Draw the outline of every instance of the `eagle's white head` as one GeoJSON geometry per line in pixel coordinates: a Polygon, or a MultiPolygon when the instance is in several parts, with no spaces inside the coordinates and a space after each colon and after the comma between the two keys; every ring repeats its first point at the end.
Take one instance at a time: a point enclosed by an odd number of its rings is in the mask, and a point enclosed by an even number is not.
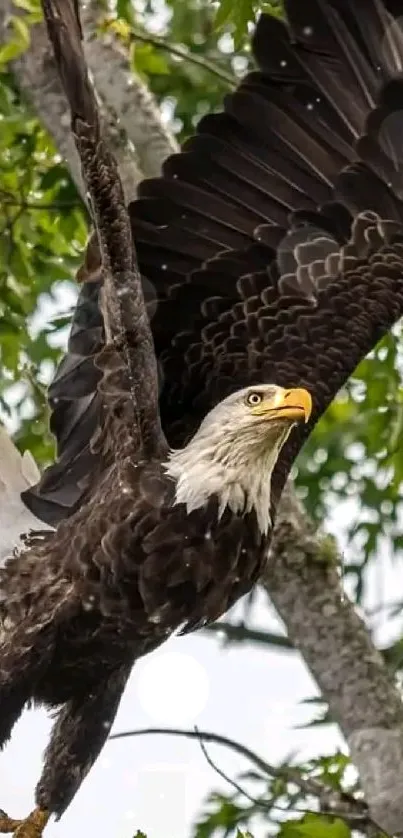
{"type": "Polygon", "coordinates": [[[304,389],[287,389],[274,385],[255,385],[236,392],[222,401],[208,413],[194,436],[183,449],[170,451],[166,473],[176,481],[175,503],[185,503],[188,512],[204,506],[212,496],[217,496],[219,504],[219,516],[227,506],[235,513],[242,514],[255,509],[259,528],[266,535],[271,524],[270,513],[271,476],[280,451],[295,424],[308,421],[312,410],[312,401],[309,392],[304,389]]]}

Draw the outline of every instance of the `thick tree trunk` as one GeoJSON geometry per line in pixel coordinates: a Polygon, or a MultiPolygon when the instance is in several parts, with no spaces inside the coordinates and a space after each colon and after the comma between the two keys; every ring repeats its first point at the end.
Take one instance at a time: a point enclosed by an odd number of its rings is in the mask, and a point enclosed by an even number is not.
{"type": "Polygon", "coordinates": [[[327,542],[316,533],[292,486],[288,485],[284,491],[263,584],[286,627],[290,640],[299,651],[319,686],[334,719],[339,724],[349,746],[352,760],[356,766],[371,816],[388,834],[403,834],[403,707],[400,693],[381,655],[376,649],[365,626],[342,587],[339,558],[336,547],[332,552],[327,542]]]}

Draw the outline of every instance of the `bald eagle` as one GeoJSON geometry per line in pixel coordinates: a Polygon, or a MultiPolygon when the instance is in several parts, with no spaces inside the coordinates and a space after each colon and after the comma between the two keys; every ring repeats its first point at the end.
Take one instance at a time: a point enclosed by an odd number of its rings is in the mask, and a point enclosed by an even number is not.
{"type": "Polygon", "coordinates": [[[134,661],[156,648],[175,631],[189,632],[216,619],[253,586],[265,565],[278,502],[294,459],[315,424],[358,363],[403,313],[403,181],[400,163],[403,44],[397,0],[305,0],[285,0],[286,24],[263,14],[252,39],[257,67],[226,100],[222,113],[205,116],[181,152],[167,160],[161,177],[141,183],[138,199],[126,209],[115,162],[102,140],[96,102],[83,57],[77,0],[42,0],[49,35],[72,114],[72,125],[96,226],[78,277],[82,284],[68,347],[49,392],[53,429],[58,443],[58,459],[22,497],[32,514],[53,529],[31,534],[0,571],[0,745],[5,743],[26,702],[32,700],[58,711],[36,795],[36,809],[23,821],[0,816],[0,832],[13,832],[19,838],[39,838],[51,814],[60,818],[104,745],[134,661]]]}

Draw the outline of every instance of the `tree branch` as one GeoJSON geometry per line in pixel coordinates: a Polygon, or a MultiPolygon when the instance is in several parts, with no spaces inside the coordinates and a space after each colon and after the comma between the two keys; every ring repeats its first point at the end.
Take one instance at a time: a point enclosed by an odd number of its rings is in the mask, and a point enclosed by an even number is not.
{"type": "Polygon", "coordinates": [[[264,775],[281,779],[294,783],[307,795],[320,795],[323,791],[323,785],[314,778],[305,778],[298,769],[288,766],[275,766],[244,745],[230,738],[210,731],[173,728],[165,728],[151,727],[126,731],[110,735],[109,739],[113,740],[144,735],[169,735],[200,740],[229,748],[251,762],[264,775]]]}
{"type": "Polygon", "coordinates": [[[282,780],[286,783],[294,784],[308,797],[317,798],[322,813],[341,817],[350,822],[356,829],[369,826],[379,830],[379,825],[369,817],[368,808],[365,802],[358,800],[348,793],[337,791],[312,777],[306,776],[297,768],[290,765],[275,766],[242,744],[228,737],[208,731],[171,728],[144,728],[113,734],[108,739],[112,740],[145,735],[167,735],[195,739],[202,743],[211,743],[220,745],[230,749],[250,761],[265,776],[282,780]]]}
{"type": "MultiPolygon", "coordinates": [[[[296,650],[288,636],[261,629],[256,629],[252,628],[243,622],[232,623],[222,619],[205,627],[202,631],[208,634],[218,635],[217,639],[222,640],[222,645],[238,645],[249,643],[257,646],[264,647],[272,652],[280,651],[295,652],[296,650]]],[[[403,661],[402,641],[399,640],[387,647],[380,647],[379,651],[388,667],[392,672],[396,673],[401,670],[403,661]]]]}
{"type": "Polygon", "coordinates": [[[183,60],[193,64],[214,75],[226,83],[230,89],[236,88],[237,79],[218,64],[192,52],[176,45],[160,37],[151,35],[141,30],[137,27],[131,27],[134,42],[138,41],[147,44],[151,45],[183,60]]]}
{"type": "Polygon", "coordinates": [[[340,726],[350,749],[352,760],[358,770],[362,787],[372,818],[388,834],[403,835],[403,705],[392,675],[371,640],[369,633],[342,588],[338,567],[337,551],[332,557],[301,505],[292,486],[288,485],[284,491],[263,583],[276,609],[286,625],[291,643],[299,650],[329,705],[331,715],[340,726]]]}
{"type": "Polygon", "coordinates": [[[264,630],[253,629],[247,626],[243,623],[234,624],[224,621],[219,621],[206,627],[203,631],[216,634],[223,636],[224,641],[233,644],[237,643],[239,644],[247,642],[262,646],[269,646],[272,651],[280,650],[293,651],[293,647],[288,637],[277,634],[264,630]]]}

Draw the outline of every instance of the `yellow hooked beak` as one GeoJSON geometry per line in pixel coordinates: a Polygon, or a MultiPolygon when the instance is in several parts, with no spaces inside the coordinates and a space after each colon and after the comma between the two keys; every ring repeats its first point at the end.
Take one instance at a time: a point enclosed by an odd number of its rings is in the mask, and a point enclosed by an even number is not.
{"type": "Polygon", "coordinates": [[[256,416],[263,416],[269,420],[273,419],[283,418],[288,419],[292,422],[308,422],[312,411],[312,399],[310,393],[306,390],[302,388],[296,388],[287,390],[280,390],[278,394],[272,399],[263,400],[260,404],[251,408],[251,413],[256,416]]]}

